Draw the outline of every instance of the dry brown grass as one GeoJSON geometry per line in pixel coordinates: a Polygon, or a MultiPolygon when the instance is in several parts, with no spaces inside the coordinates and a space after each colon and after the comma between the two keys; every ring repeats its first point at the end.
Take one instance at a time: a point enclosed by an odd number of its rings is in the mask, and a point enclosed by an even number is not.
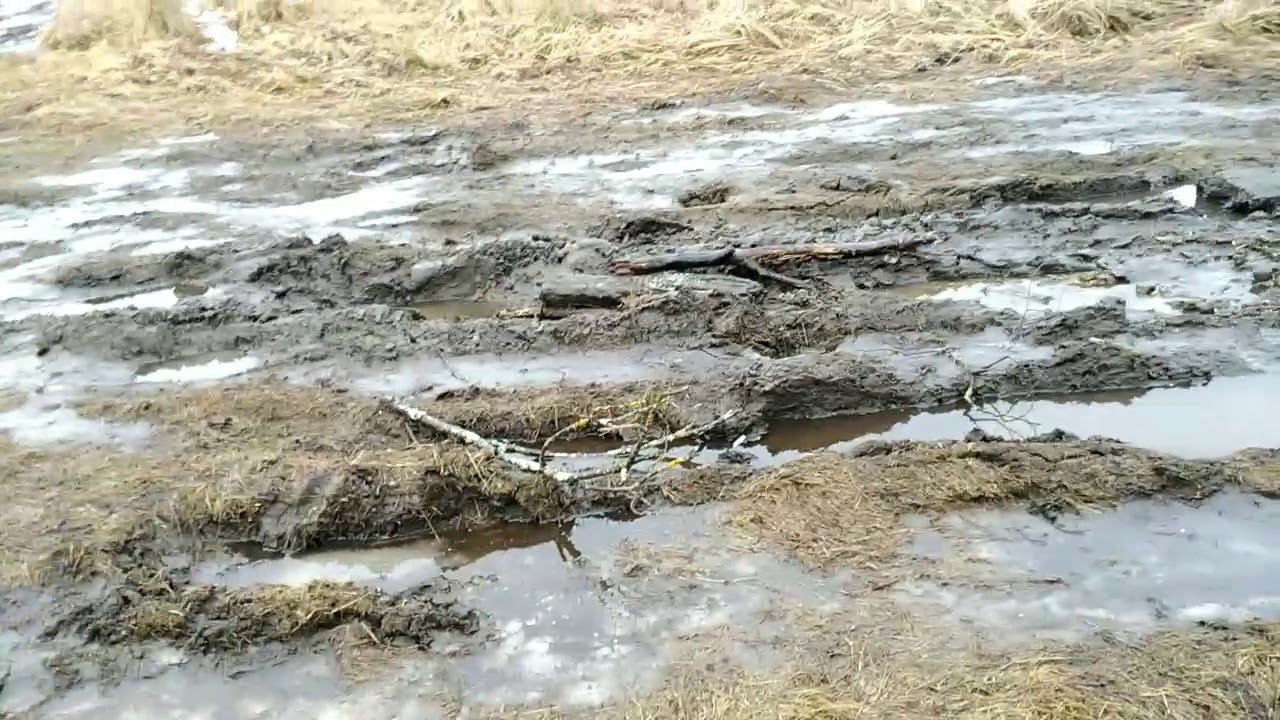
{"type": "Polygon", "coordinates": [[[1259,624],[1226,631],[1197,629],[1163,632],[1132,643],[1087,642],[1028,648],[1011,653],[989,653],[952,640],[947,633],[888,614],[855,625],[799,626],[783,667],[754,673],[725,662],[722,651],[697,652],[675,667],[659,690],[603,709],[576,713],[551,708],[541,711],[519,710],[481,715],[491,719],[592,717],[602,720],[915,720],[923,718],[978,720],[1256,720],[1274,717],[1280,697],[1280,624],[1259,624]]]}
{"type": "Polygon", "coordinates": [[[804,76],[857,85],[914,77],[944,68],[986,74],[996,69],[1091,70],[1089,74],[1213,67],[1248,72],[1273,67],[1277,54],[1275,3],[1234,0],[1222,4],[1190,0],[631,0],[618,1],[548,0],[520,3],[485,0],[317,0],[317,4],[231,3],[240,17],[241,45],[234,55],[202,51],[187,25],[172,17],[172,0],[122,0],[109,14],[122,18],[105,33],[99,21],[82,28],[70,18],[50,38],[62,50],[44,54],[35,63],[8,60],[0,68],[9,117],[24,117],[32,132],[59,132],[62,128],[155,127],[162,107],[168,121],[223,126],[247,123],[253,126],[314,122],[357,124],[417,120],[452,105],[467,111],[483,106],[528,107],[531,97],[642,99],[743,85],[754,78],[804,76]]]}
{"type": "Polygon", "coordinates": [[[1280,497],[1280,456],[1276,452],[1262,451],[1247,451],[1236,455],[1237,464],[1241,484],[1252,491],[1270,497],[1280,497]]]}
{"type": "Polygon", "coordinates": [[[774,470],[743,489],[730,523],[749,537],[761,539],[811,565],[855,564],[868,569],[884,566],[897,558],[906,530],[900,522],[903,515],[914,513],[936,514],[979,503],[1000,504],[1023,501],[1048,516],[1116,503],[1126,498],[1160,495],[1192,499],[1204,497],[1224,486],[1241,481],[1242,475],[1228,463],[1181,461],[1119,446],[1035,443],[939,443],[896,446],[876,454],[853,456],[824,453],[774,470]]]}
{"type": "MultiPolygon", "coordinates": [[[[0,564],[5,582],[37,581],[50,571],[72,575],[92,574],[107,567],[111,544],[157,518],[172,531],[228,540],[258,540],[294,550],[331,540],[375,539],[410,533],[475,527],[500,518],[541,521],[562,517],[568,501],[561,489],[548,478],[512,472],[474,448],[415,431],[370,400],[338,391],[265,382],[92,399],[78,405],[80,414],[114,421],[151,423],[158,435],[145,454],[93,447],[39,451],[0,441],[0,481],[13,496],[0,523],[0,564]],[[295,506],[313,508],[302,517],[263,530],[263,518],[295,506]]],[[[679,426],[679,413],[666,390],[587,388],[560,388],[529,392],[463,395],[430,406],[443,417],[486,434],[535,441],[563,429],[572,430],[578,418],[617,415],[640,408],[645,431],[666,432],[679,426]]]]}
{"type": "Polygon", "coordinates": [[[1118,720],[1241,720],[1274,717],[1280,692],[1280,629],[1273,625],[1242,632],[1197,632],[1161,634],[1140,645],[1082,646],[1056,648],[1051,652],[1002,657],[953,654],[930,655],[928,646],[851,640],[841,653],[789,671],[764,675],[739,674],[726,678],[699,671],[677,678],[653,696],[593,716],[623,720],[775,720],[782,717],[792,720],[958,718],[990,720],[1085,720],[1107,718],[1118,720]]]}
{"type": "Polygon", "coordinates": [[[602,435],[601,427],[590,421],[633,416],[627,422],[640,429],[660,435],[677,430],[688,422],[681,407],[684,391],[676,387],[634,384],[612,386],[596,385],[582,386],[562,384],[528,390],[503,391],[472,389],[447,397],[430,401],[431,413],[486,436],[528,442],[542,440],[557,434],[559,439],[567,440],[602,435]]]}
{"type": "MultiPolygon", "coordinates": [[[[8,499],[0,513],[0,584],[42,581],[48,564],[41,559],[70,542],[93,540],[92,546],[128,533],[138,498],[172,478],[161,461],[103,449],[85,448],[48,451],[27,448],[0,438],[0,486],[4,487],[8,499]]],[[[93,551],[77,547],[57,563],[68,568],[88,567],[97,559],[93,551]]]]}
{"type": "Polygon", "coordinates": [[[128,46],[135,46],[153,37],[195,40],[200,35],[193,17],[184,10],[182,2],[173,0],[67,0],[56,4],[54,20],[42,32],[41,45],[49,49],[86,50],[101,41],[113,41],[128,46]]]}
{"type": "MultiPolygon", "coordinates": [[[[468,526],[488,520],[486,498],[500,505],[510,501],[539,519],[559,516],[562,500],[548,483],[506,471],[476,449],[438,438],[420,437],[399,418],[382,410],[375,402],[340,392],[268,382],[156,394],[139,399],[97,401],[81,407],[87,414],[131,421],[145,420],[175,431],[180,440],[176,454],[187,482],[175,484],[168,494],[172,503],[170,517],[186,530],[204,532],[252,530],[273,504],[299,502],[327,483],[335,483],[340,505],[315,518],[303,530],[309,533],[358,536],[364,527],[370,534],[406,523],[444,523],[438,527],[468,526]]],[[[483,399],[453,407],[471,409],[473,419],[505,424],[518,437],[527,431],[506,405],[501,413],[481,411],[483,399]]],[[[520,403],[533,419],[545,417],[536,403],[520,403]]]]}

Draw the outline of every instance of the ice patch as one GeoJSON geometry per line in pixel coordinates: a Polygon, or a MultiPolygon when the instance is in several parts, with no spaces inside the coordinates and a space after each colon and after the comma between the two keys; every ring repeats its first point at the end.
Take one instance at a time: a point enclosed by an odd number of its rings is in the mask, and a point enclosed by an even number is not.
{"type": "Polygon", "coordinates": [[[137,294],[98,303],[82,302],[56,302],[18,309],[0,311],[0,316],[7,320],[18,320],[37,315],[62,316],[80,315],[122,309],[157,309],[172,308],[181,300],[172,287],[167,289],[137,294]]]}
{"type": "Polygon", "coordinates": [[[213,133],[206,133],[198,135],[173,137],[160,139],[157,143],[162,146],[174,146],[209,143],[218,140],[219,136],[213,133]]]}
{"type": "Polygon", "coordinates": [[[217,52],[228,53],[235,52],[238,46],[239,37],[236,31],[229,26],[229,18],[223,13],[209,10],[202,12],[195,17],[195,21],[209,42],[206,46],[207,49],[217,52]]]}
{"type": "Polygon", "coordinates": [[[1103,629],[1136,634],[1204,622],[1240,623],[1256,619],[1280,619],[1280,554],[1271,540],[1280,512],[1280,503],[1235,491],[1223,491],[1194,506],[1163,500],[1138,500],[1110,509],[1060,517],[1054,523],[1021,511],[997,510],[962,511],[945,517],[942,543],[955,542],[961,555],[980,558],[986,581],[971,588],[960,582],[945,588],[929,582],[910,582],[901,587],[902,597],[927,603],[922,607],[936,619],[938,604],[950,610],[959,621],[997,630],[1010,643],[1032,638],[1076,639],[1103,629]],[[1052,584],[1024,585],[1052,578],[1052,584]]]}
{"type": "Polygon", "coordinates": [[[1083,287],[1069,284],[1029,280],[995,283],[971,283],[948,288],[928,297],[939,301],[976,302],[993,310],[1017,312],[1033,316],[1054,312],[1066,312],[1095,305],[1113,298],[1124,300],[1127,314],[1132,320],[1151,315],[1171,316],[1180,314],[1174,303],[1187,300],[1223,300],[1238,303],[1252,302],[1257,297],[1251,292],[1247,276],[1225,264],[1219,263],[1193,267],[1165,260],[1152,259],[1118,268],[1129,282],[1103,287],[1083,287]],[[1151,292],[1139,293],[1139,286],[1153,286],[1151,292]]]}
{"type": "Polygon", "coordinates": [[[254,357],[244,357],[234,360],[226,361],[215,359],[205,363],[186,365],[174,368],[161,368],[137,377],[136,383],[184,383],[225,379],[249,372],[261,366],[263,361],[254,357]]]}
{"type": "Polygon", "coordinates": [[[282,217],[306,224],[325,225],[365,217],[375,213],[408,208],[422,201],[427,183],[425,179],[416,177],[372,185],[346,194],[288,206],[256,208],[242,211],[247,215],[263,220],[282,217]]]}
{"type": "MultiPolygon", "coordinates": [[[[852,145],[895,138],[891,130],[906,115],[934,112],[942,105],[902,105],[881,101],[862,101],[835,105],[798,117],[796,126],[783,129],[710,134],[691,144],[643,149],[628,153],[595,154],[519,160],[505,168],[509,176],[540,175],[539,188],[549,188],[566,195],[594,197],[607,187],[609,200],[621,207],[657,209],[674,206],[677,194],[698,183],[724,179],[727,167],[737,179],[765,174],[771,162],[802,146],[822,142],[852,145]]],[[[942,131],[920,130],[919,140],[926,139],[942,131]]]]}
{"type": "Polygon", "coordinates": [[[993,77],[980,78],[974,81],[974,84],[980,87],[986,87],[998,85],[1010,84],[1023,86],[1034,85],[1038,83],[1034,79],[1024,76],[995,76],[993,77]]]}
{"type": "Polygon", "coordinates": [[[1196,184],[1187,184],[1168,190],[1161,194],[1161,197],[1173,200],[1185,208],[1195,208],[1198,196],[1198,190],[1196,184]]]}
{"type": "Polygon", "coordinates": [[[207,51],[227,53],[237,50],[239,36],[229,25],[230,16],[221,10],[205,10],[202,0],[186,0],[183,4],[183,9],[186,14],[192,17],[197,26],[208,41],[205,46],[207,51]]]}
{"type": "Polygon", "coordinates": [[[32,401],[14,410],[0,413],[0,430],[7,432],[18,443],[38,447],[47,447],[78,443],[120,445],[129,448],[137,448],[146,443],[152,433],[146,424],[121,424],[85,418],[70,408],[51,405],[47,402],[32,401]]]}
{"type": "Polygon", "coordinates": [[[197,566],[193,574],[196,582],[235,587],[245,587],[264,584],[297,587],[320,581],[347,582],[376,587],[388,592],[401,592],[439,576],[442,570],[432,558],[422,557],[402,561],[386,571],[377,571],[364,566],[338,562],[315,561],[302,558],[287,558],[257,562],[225,568],[208,565],[197,566]]]}
{"type": "Polygon", "coordinates": [[[150,183],[163,174],[164,170],[121,166],[83,171],[69,175],[36,177],[34,182],[47,187],[93,187],[99,194],[150,183]]]}
{"type": "Polygon", "coordinates": [[[1111,141],[1103,140],[1082,140],[1078,141],[1054,142],[1039,144],[1006,144],[974,148],[963,153],[964,158],[978,159],[1007,154],[1017,154],[1041,152],[1057,152],[1089,156],[1108,154],[1117,150],[1117,145],[1111,141]]]}
{"type": "Polygon", "coordinates": [[[976,283],[948,289],[933,295],[933,299],[938,301],[975,302],[994,310],[1039,315],[1054,312],[1066,312],[1095,305],[1109,298],[1123,298],[1129,311],[1171,315],[1178,314],[1167,299],[1151,296],[1140,296],[1133,285],[1118,285],[1100,288],[1077,287],[1072,285],[1021,281],[1001,284],[976,283]]]}
{"type": "Polygon", "coordinates": [[[0,35],[5,38],[0,41],[0,53],[27,53],[37,49],[40,29],[53,18],[53,4],[44,0],[0,0],[0,35]]]}

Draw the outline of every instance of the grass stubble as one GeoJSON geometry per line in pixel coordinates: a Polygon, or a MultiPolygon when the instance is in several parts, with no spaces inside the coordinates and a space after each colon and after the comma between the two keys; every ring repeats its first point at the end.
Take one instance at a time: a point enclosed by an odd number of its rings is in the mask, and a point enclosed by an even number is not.
{"type": "Polygon", "coordinates": [[[523,2],[483,0],[222,0],[241,41],[234,52],[214,52],[178,0],[65,0],[44,37],[45,51],[35,57],[0,60],[4,108],[27,142],[46,134],[155,132],[167,123],[216,128],[282,129],[304,124],[336,129],[413,121],[448,111],[561,108],[578,100],[625,103],[746,88],[846,87],[921,88],[927,94],[955,86],[952,75],[928,82],[940,70],[978,76],[1007,71],[1070,73],[1096,80],[1150,79],[1191,70],[1222,71],[1261,81],[1280,61],[1280,9],[1265,0],[721,0],[527,0],[523,2]]]}

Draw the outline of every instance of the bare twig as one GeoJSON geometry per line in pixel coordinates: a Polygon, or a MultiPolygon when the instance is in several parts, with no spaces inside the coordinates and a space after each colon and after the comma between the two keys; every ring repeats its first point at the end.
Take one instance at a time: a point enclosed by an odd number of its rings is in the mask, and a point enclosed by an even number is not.
{"type": "Polygon", "coordinates": [[[630,447],[617,449],[604,453],[575,453],[553,454],[502,440],[487,438],[467,429],[443,420],[398,400],[385,399],[383,404],[387,409],[400,415],[410,421],[421,424],[477,448],[486,454],[516,469],[545,476],[559,483],[576,483],[584,480],[616,474],[625,479],[630,468],[641,462],[660,459],[671,444],[680,440],[705,434],[738,414],[738,409],[729,410],[712,421],[699,425],[688,425],[676,431],[649,441],[639,441],[630,447]],[[595,457],[626,458],[607,467],[574,472],[551,469],[545,463],[546,457],[595,457]],[[645,451],[661,450],[655,454],[645,451]]]}
{"type": "Polygon", "coordinates": [[[736,264],[750,273],[760,278],[772,280],[779,283],[802,289],[810,288],[810,284],[797,280],[785,275],[765,268],[755,261],[747,257],[739,255],[735,255],[736,264]]]}

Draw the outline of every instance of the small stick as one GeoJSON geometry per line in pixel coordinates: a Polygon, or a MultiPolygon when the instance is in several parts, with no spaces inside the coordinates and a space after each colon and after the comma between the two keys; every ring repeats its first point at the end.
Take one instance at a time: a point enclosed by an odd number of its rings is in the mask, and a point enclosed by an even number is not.
{"type": "Polygon", "coordinates": [[[545,466],[545,457],[554,457],[558,455],[545,454],[541,451],[501,440],[486,438],[470,430],[448,422],[398,400],[384,399],[383,404],[386,408],[413,422],[419,423],[477,448],[486,454],[519,470],[542,475],[560,483],[574,483],[589,479],[615,474],[623,474],[635,464],[661,457],[662,452],[655,456],[642,455],[643,451],[669,447],[672,442],[706,433],[738,414],[738,408],[727,411],[713,421],[698,426],[690,425],[657,439],[646,442],[638,442],[632,447],[620,448],[601,454],[584,453],[562,454],[557,456],[585,457],[626,457],[624,461],[612,464],[606,468],[573,472],[554,470],[545,466]]]}

